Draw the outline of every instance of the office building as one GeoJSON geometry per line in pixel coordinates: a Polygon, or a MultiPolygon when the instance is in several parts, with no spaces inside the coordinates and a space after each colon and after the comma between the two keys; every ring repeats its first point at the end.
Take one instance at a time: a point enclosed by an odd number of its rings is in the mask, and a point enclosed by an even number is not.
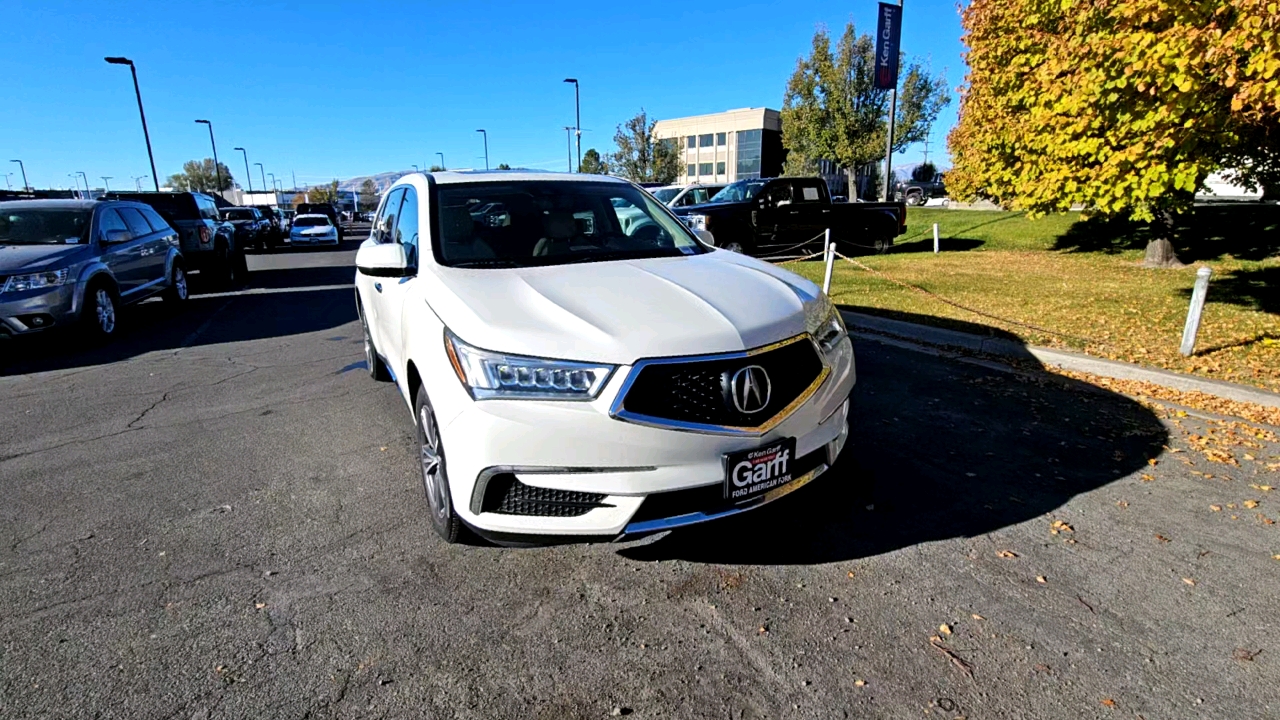
{"type": "Polygon", "coordinates": [[[683,183],[725,183],[745,179],[776,176],[781,175],[784,157],[782,144],[780,115],[778,111],[765,108],[745,108],[718,113],[657,121],[654,130],[656,138],[676,142],[680,150],[684,172],[677,180],[683,183]]]}

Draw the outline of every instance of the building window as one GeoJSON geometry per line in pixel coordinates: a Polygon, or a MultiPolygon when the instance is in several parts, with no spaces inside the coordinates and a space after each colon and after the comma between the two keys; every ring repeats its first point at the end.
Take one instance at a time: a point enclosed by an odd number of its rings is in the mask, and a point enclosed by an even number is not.
{"type": "Polygon", "coordinates": [[[694,164],[688,164],[686,170],[686,177],[695,177],[696,175],[695,171],[696,169],[694,164]]]}
{"type": "Polygon", "coordinates": [[[726,172],[726,163],[722,161],[716,163],[716,175],[724,175],[726,172]]]}
{"type": "Polygon", "coordinates": [[[687,145],[685,146],[689,149],[695,149],[695,136],[688,136],[686,139],[687,145]]]}
{"type": "Polygon", "coordinates": [[[717,147],[726,146],[726,139],[727,133],[722,132],[716,134],[716,139],[715,143],[717,147]]]}
{"type": "Polygon", "coordinates": [[[713,163],[699,163],[698,170],[699,176],[712,176],[713,163]]]}
{"type": "Polygon", "coordinates": [[[698,136],[698,147],[712,147],[713,141],[713,134],[704,134],[698,136]]]}
{"type": "Polygon", "coordinates": [[[760,177],[761,167],[762,137],[762,129],[737,131],[737,151],[736,176],[738,180],[760,177]]]}

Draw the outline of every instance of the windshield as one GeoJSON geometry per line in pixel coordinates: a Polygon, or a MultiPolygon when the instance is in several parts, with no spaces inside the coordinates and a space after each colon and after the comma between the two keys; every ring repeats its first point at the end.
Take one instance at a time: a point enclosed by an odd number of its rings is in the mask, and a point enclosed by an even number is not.
{"type": "Polygon", "coordinates": [[[323,216],[317,217],[297,217],[292,224],[296,227],[317,227],[328,226],[331,224],[328,218],[323,216]]]}
{"type": "Polygon", "coordinates": [[[255,219],[251,210],[243,209],[230,209],[223,212],[223,219],[230,221],[253,220],[255,219]]]}
{"type": "Polygon", "coordinates": [[[668,211],[645,192],[621,183],[556,181],[529,181],[441,185],[438,189],[438,232],[434,233],[435,256],[442,265],[461,267],[516,267],[697,254],[708,251],[668,211]]]}
{"type": "Polygon", "coordinates": [[[70,209],[1,209],[0,214],[0,245],[87,244],[89,235],[90,210],[70,209]]]}
{"type": "Polygon", "coordinates": [[[744,202],[752,200],[768,182],[765,180],[748,180],[733,183],[725,187],[707,202],[711,203],[744,202]]]}
{"type": "Polygon", "coordinates": [[[664,188],[655,190],[652,193],[654,197],[665,204],[670,202],[680,192],[681,188],[664,188]]]}

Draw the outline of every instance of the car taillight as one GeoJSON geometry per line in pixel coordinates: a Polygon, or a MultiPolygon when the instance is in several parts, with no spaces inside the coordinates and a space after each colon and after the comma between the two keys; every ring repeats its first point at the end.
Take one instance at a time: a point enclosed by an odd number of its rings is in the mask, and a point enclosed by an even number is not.
{"type": "Polygon", "coordinates": [[[209,227],[201,227],[199,230],[200,242],[203,244],[208,244],[211,240],[211,233],[209,227]]]}

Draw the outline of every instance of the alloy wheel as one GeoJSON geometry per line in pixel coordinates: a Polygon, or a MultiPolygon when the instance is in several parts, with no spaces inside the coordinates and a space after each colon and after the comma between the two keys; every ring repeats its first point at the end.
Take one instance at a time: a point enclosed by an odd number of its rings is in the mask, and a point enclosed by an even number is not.
{"type": "Polygon", "coordinates": [[[105,335],[110,334],[114,331],[116,324],[116,315],[114,306],[110,292],[103,288],[98,288],[95,294],[95,306],[98,325],[100,331],[105,335]]]}
{"type": "Polygon", "coordinates": [[[175,267],[173,271],[174,275],[173,281],[176,298],[181,301],[187,300],[189,292],[186,276],[184,270],[180,267],[175,267]]]}
{"type": "Polygon", "coordinates": [[[423,480],[431,512],[438,521],[446,521],[451,511],[448,493],[444,485],[447,481],[445,473],[443,453],[438,430],[429,407],[423,406],[419,412],[420,461],[422,466],[423,480]]]}

